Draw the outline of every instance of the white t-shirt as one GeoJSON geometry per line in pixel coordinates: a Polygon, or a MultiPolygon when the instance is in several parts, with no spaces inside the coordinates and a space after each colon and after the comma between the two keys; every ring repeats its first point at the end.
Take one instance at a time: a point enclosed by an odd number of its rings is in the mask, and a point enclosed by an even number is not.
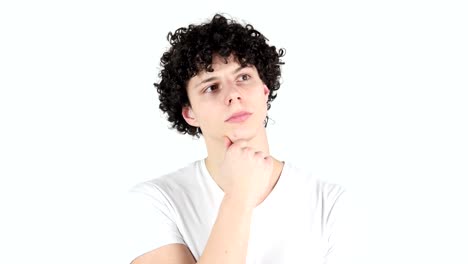
{"type": "MultiPolygon", "coordinates": [[[[254,209],[252,217],[246,264],[313,263],[352,263],[351,258],[353,254],[352,243],[349,209],[346,204],[346,194],[342,186],[321,181],[309,173],[285,162],[281,175],[275,187],[266,199],[254,209]]],[[[211,229],[217,217],[219,207],[223,198],[224,194],[208,173],[204,160],[198,160],[182,168],[169,174],[138,184],[130,190],[130,203],[132,226],[129,230],[132,237],[129,242],[131,255],[129,262],[139,255],[168,244],[177,243],[186,245],[197,261],[203,252],[209,237],[211,229]]]]}

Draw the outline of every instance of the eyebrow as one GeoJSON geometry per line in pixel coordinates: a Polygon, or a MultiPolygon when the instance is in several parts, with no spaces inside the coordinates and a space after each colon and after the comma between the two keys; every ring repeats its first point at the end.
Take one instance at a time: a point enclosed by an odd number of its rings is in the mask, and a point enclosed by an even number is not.
{"type": "MultiPolygon", "coordinates": [[[[203,84],[208,83],[217,79],[217,77],[210,77],[208,78],[203,80],[194,87],[196,88],[203,84]]],[[[235,74],[242,70],[242,69],[251,67],[253,67],[248,65],[244,67],[243,66],[239,66],[237,69],[232,72],[232,74],[235,74]]]]}

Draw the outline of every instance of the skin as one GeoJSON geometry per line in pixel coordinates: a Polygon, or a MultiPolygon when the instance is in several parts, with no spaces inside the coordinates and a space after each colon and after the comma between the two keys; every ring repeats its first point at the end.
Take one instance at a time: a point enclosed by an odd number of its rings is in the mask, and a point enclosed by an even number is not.
{"type": "MultiPolygon", "coordinates": [[[[254,208],[264,200],[274,187],[282,171],[283,163],[270,156],[264,121],[267,113],[267,104],[269,89],[261,80],[255,67],[251,66],[242,68],[233,56],[229,57],[226,64],[224,59],[218,56],[214,56],[212,65],[214,72],[201,72],[189,80],[187,87],[190,104],[182,109],[182,114],[187,123],[193,126],[201,128],[206,144],[208,155],[205,161],[210,175],[224,192],[224,197],[221,203],[216,221],[212,229],[206,246],[198,262],[202,264],[222,263],[231,264],[245,263],[246,259],[252,214],[254,208]],[[225,122],[231,115],[240,111],[246,111],[252,113],[247,120],[236,123],[225,122]]],[[[136,264],[159,263],[167,264],[171,263],[186,264],[196,263],[188,248],[179,244],[170,244],[154,250],[139,257],[132,262],[136,264]]]]}
{"type": "MultiPolygon", "coordinates": [[[[267,104],[269,89],[261,80],[255,67],[253,66],[242,68],[233,56],[229,57],[227,63],[221,56],[214,56],[212,67],[214,72],[202,72],[190,79],[187,86],[187,91],[191,106],[182,108],[182,114],[187,123],[193,126],[201,128],[206,144],[208,156],[205,161],[211,176],[224,192],[230,194],[230,185],[233,180],[229,175],[222,177],[223,173],[221,170],[227,171],[227,166],[234,166],[238,169],[244,166],[230,158],[226,161],[225,155],[231,153],[229,149],[232,145],[241,144],[245,150],[262,153],[263,157],[272,158],[276,172],[282,168],[282,163],[270,156],[268,142],[264,123],[267,113],[267,104]],[[225,123],[226,118],[239,111],[246,111],[253,114],[243,123],[225,123]]],[[[240,177],[236,177],[237,182],[240,177]]]]}

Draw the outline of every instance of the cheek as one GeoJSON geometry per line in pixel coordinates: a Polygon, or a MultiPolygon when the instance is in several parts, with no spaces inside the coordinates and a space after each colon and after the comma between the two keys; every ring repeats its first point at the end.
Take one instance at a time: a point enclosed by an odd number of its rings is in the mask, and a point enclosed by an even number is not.
{"type": "Polygon", "coordinates": [[[202,107],[198,109],[197,116],[197,120],[198,118],[199,122],[206,126],[214,125],[213,124],[215,119],[216,120],[217,120],[219,115],[220,115],[221,111],[217,109],[213,106],[211,106],[207,104],[202,107]]]}

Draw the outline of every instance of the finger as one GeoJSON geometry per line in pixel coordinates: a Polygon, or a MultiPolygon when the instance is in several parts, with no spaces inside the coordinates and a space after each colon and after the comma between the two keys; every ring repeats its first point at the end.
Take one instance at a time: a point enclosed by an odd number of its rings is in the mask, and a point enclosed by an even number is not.
{"type": "Polygon", "coordinates": [[[238,140],[233,143],[235,147],[241,150],[251,149],[250,148],[248,145],[248,142],[245,140],[238,140]]]}
{"type": "Polygon", "coordinates": [[[227,149],[234,143],[228,138],[230,137],[224,136],[224,145],[226,148],[227,149]]]}
{"type": "Polygon", "coordinates": [[[273,164],[274,161],[273,160],[272,156],[268,156],[268,155],[264,157],[265,162],[268,164],[273,164]]]}
{"type": "Polygon", "coordinates": [[[261,151],[257,151],[253,154],[256,156],[261,158],[265,158],[267,156],[261,151]]]}

